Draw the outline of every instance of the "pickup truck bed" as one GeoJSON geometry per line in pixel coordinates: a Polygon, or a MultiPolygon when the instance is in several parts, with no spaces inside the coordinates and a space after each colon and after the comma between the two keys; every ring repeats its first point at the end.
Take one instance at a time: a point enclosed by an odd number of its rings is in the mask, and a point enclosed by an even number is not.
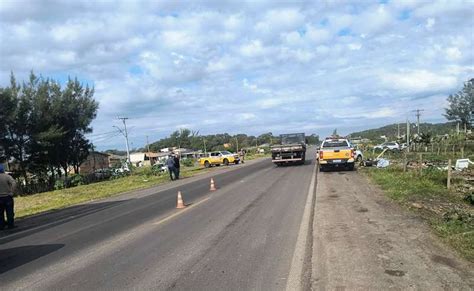
{"type": "Polygon", "coordinates": [[[354,155],[354,150],[348,146],[350,144],[345,140],[330,140],[328,141],[324,141],[320,148],[318,161],[319,161],[320,170],[322,171],[329,167],[344,167],[350,170],[354,169],[355,160],[354,155]]]}

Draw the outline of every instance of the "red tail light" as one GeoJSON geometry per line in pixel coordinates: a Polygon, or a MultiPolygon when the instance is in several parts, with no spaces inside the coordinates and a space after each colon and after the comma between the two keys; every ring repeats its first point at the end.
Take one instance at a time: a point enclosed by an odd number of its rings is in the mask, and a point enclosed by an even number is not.
{"type": "Polygon", "coordinates": [[[319,154],[319,158],[322,159],[323,159],[323,151],[320,151],[319,154]]]}
{"type": "Polygon", "coordinates": [[[355,152],[352,148],[351,153],[351,157],[354,158],[355,156],[355,152]]]}

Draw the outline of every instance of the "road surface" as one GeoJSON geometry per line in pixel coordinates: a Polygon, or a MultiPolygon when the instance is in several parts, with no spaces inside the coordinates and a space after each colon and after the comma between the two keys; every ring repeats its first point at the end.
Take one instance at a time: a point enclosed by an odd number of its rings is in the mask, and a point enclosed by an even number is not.
{"type": "Polygon", "coordinates": [[[65,221],[42,228],[23,231],[0,239],[0,289],[58,290],[65,289],[93,290],[98,288],[113,289],[207,289],[285,289],[314,167],[312,160],[301,166],[275,167],[268,159],[237,167],[214,176],[218,191],[209,192],[209,175],[179,182],[158,193],[147,193],[135,198],[133,193],[122,197],[88,205],[92,210],[82,208],[76,218],[73,212],[61,217],[65,221]],[[185,203],[192,204],[183,210],[175,210],[177,190],[182,191],[185,203]]]}
{"type": "Polygon", "coordinates": [[[371,185],[364,176],[356,172],[341,171],[319,172],[316,193],[315,212],[313,222],[313,245],[311,286],[313,290],[474,290],[474,266],[461,259],[437,239],[426,223],[409,211],[400,207],[394,202],[389,200],[378,188],[371,185]]]}
{"type": "MultiPolygon", "coordinates": [[[[135,289],[212,290],[311,290],[385,290],[390,289],[441,290],[445,289],[470,290],[474,288],[472,265],[462,260],[434,237],[423,221],[391,202],[359,173],[346,171],[315,173],[314,160],[300,166],[276,167],[267,159],[242,165],[220,168],[210,173],[149,189],[142,190],[22,221],[17,232],[0,236],[0,289],[55,290],[135,289]],[[181,190],[188,207],[183,210],[175,210],[177,190],[181,190]],[[213,176],[219,190],[209,192],[209,180],[213,176]]],[[[312,148],[306,157],[314,157],[315,152],[312,148]]]]}

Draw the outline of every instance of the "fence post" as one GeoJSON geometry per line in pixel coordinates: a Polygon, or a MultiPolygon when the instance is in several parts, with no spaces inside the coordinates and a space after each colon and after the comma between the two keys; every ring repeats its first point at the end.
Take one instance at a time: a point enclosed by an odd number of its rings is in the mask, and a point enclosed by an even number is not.
{"type": "Polygon", "coordinates": [[[419,156],[419,173],[421,176],[422,172],[422,153],[420,153],[419,156]]]}
{"type": "Polygon", "coordinates": [[[405,149],[404,153],[404,157],[403,164],[404,162],[403,167],[403,171],[406,172],[407,170],[407,153],[405,149]]]}
{"type": "Polygon", "coordinates": [[[451,176],[452,172],[451,165],[451,159],[449,159],[448,162],[448,169],[447,184],[447,189],[449,190],[451,187],[451,176]]]}

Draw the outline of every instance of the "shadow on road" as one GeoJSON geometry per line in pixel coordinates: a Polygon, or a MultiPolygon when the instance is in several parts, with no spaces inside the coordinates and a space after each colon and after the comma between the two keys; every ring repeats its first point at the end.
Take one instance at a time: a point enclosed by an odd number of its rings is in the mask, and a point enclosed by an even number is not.
{"type": "Polygon", "coordinates": [[[307,159],[303,162],[305,163],[295,162],[282,163],[279,165],[276,166],[280,167],[295,167],[307,165],[311,165],[313,161],[312,159],[307,159]]]}
{"type": "Polygon", "coordinates": [[[64,244],[48,244],[44,245],[37,245],[17,247],[13,248],[0,250],[0,274],[4,273],[20,266],[28,263],[58,250],[65,246],[64,244]]]}
{"type": "Polygon", "coordinates": [[[45,213],[24,218],[16,220],[15,223],[17,227],[11,230],[7,230],[7,229],[0,231],[0,244],[4,243],[50,228],[73,220],[106,209],[107,209],[121,204],[129,200],[122,200],[120,201],[104,202],[79,205],[57,210],[52,210],[45,213]]]}

